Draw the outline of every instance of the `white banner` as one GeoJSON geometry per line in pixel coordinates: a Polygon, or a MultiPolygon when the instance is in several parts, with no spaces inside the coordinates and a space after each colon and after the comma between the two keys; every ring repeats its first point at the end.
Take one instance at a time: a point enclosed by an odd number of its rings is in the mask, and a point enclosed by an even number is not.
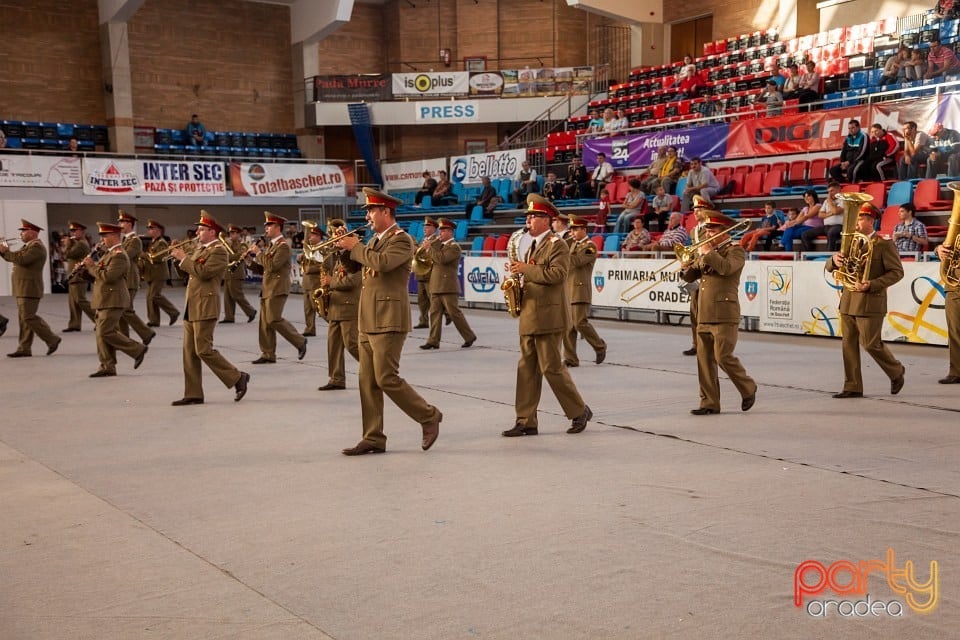
{"type": "Polygon", "coordinates": [[[415,118],[418,123],[429,124],[447,124],[463,122],[479,122],[479,102],[467,100],[452,101],[425,102],[415,102],[415,118]]]}
{"type": "Polygon", "coordinates": [[[279,197],[316,197],[320,196],[341,197],[346,196],[347,190],[346,179],[341,168],[336,165],[302,164],[245,163],[231,163],[230,170],[231,183],[235,196],[279,197]]]}
{"type": "Polygon", "coordinates": [[[392,88],[394,96],[442,96],[465,95],[469,92],[469,72],[430,72],[428,73],[398,73],[392,74],[392,88]]]}
{"type": "Polygon", "coordinates": [[[464,283],[463,289],[464,299],[469,302],[504,303],[504,297],[500,290],[500,285],[507,273],[507,259],[503,257],[482,257],[464,256],[463,261],[464,283]]]}
{"type": "Polygon", "coordinates": [[[127,160],[94,158],[83,158],[83,192],[88,195],[126,195],[181,196],[200,195],[207,196],[225,196],[224,164],[217,162],[127,160]]]}
{"type": "Polygon", "coordinates": [[[438,172],[447,168],[447,158],[434,158],[425,160],[382,164],[382,172],[385,183],[384,187],[386,192],[401,190],[418,189],[422,186],[424,179],[422,173],[428,170],[433,178],[438,179],[438,172]]]}
{"type": "Polygon", "coordinates": [[[15,187],[80,188],[82,184],[81,163],[80,158],[53,156],[37,156],[17,154],[0,155],[0,187],[15,187]]]}
{"type": "Polygon", "coordinates": [[[450,166],[451,182],[468,185],[473,184],[480,184],[482,177],[487,176],[492,180],[499,178],[513,178],[526,158],[526,149],[519,149],[487,153],[475,154],[467,156],[456,156],[450,158],[450,166]]]}

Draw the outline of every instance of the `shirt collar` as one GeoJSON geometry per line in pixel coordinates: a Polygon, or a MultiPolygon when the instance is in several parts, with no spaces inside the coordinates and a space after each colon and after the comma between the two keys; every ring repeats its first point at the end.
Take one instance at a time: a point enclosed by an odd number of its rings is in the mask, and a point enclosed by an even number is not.
{"type": "Polygon", "coordinates": [[[395,223],[392,225],[387,229],[380,233],[376,234],[376,238],[379,239],[383,239],[384,235],[396,227],[398,225],[395,223]]]}

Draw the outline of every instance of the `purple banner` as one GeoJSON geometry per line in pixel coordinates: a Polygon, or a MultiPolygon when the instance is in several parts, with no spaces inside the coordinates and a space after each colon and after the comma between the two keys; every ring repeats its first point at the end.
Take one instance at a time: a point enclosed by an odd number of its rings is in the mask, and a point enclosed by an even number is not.
{"type": "Polygon", "coordinates": [[[602,152],[615,169],[638,167],[645,167],[649,165],[660,146],[677,146],[679,156],[685,158],[699,157],[706,161],[725,158],[729,125],[721,124],[680,129],[671,129],[635,135],[588,139],[584,141],[583,150],[584,165],[591,169],[597,165],[596,154],[602,152]]]}

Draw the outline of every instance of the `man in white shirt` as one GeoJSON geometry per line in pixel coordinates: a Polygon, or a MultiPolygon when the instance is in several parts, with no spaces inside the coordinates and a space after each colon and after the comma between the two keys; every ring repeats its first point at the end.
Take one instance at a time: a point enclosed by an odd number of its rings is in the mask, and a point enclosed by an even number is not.
{"type": "Polygon", "coordinates": [[[599,198],[600,194],[613,177],[614,171],[612,166],[607,160],[605,154],[601,152],[596,155],[597,161],[597,165],[592,174],[589,183],[594,195],[599,198]]]}
{"type": "Polygon", "coordinates": [[[528,161],[524,160],[520,168],[514,178],[514,202],[518,203],[518,208],[525,208],[526,204],[526,196],[530,193],[534,193],[538,192],[538,188],[537,173],[535,169],[531,168],[528,161]]]}
{"type": "Polygon", "coordinates": [[[690,160],[690,166],[687,176],[686,185],[681,198],[681,211],[686,212],[692,210],[692,198],[696,193],[706,200],[712,202],[714,196],[719,189],[719,184],[712,172],[703,165],[700,157],[695,157],[690,160]]]}

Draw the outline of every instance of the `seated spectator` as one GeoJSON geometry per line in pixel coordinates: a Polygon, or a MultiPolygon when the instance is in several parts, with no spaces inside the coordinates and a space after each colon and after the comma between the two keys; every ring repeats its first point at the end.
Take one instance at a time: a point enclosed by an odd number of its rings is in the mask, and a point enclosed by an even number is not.
{"type": "Polygon", "coordinates": [[[675,76],[679,91],[691,98],[696,97],[699,81],[698,73],[691,55],[684,55],[683,64],[675,76]]]}
{"type": "Polygon", "coordinates": [[[909,56],[909,51],[906,46],[901,45],[898,51],[894,54],[888,57],[885,63],[883,71],[878,83],[880,86],[892,84],[896,84],[899,80],[900,76],[901,64],[907,60],[909,56]]]}
{"type": "Polygon", "coordinates": [[[590,119],[588,124],[587,133],[602,133],[604,124],[604,121],[595,108],[589,112],[590,119]]]}
{"type": "Polygon", "coordinates": [[[424,196],[428,195],[432,197],[438,184],[437,180],[432,177],[430,171],[424,171],[422,175],[424,181],[422,186],[415,196],[415,205],[420,207],[424,196]]]}
{"type": "Polygon", "coordinates": [[[4,133],[3,129],[0,129],[0,149],[2,149],[6,148],[7,142],[5,133],[4,133]]]}
{"type": "Polygon", "coordinates": [[[660,174],[660,183],[668,194],[673,193],[677,182],[681,176],[683,171],[683,161],[679,156],[676,146],[667,146],[667,159],[662,168],[660,174]]]}
{"type": "Polygon", "coordinates": [[[690,240],[688,232],[682,224],[683,215],[679,212],[673,212],[670,216],[667,230],[663,233],[658,241],[654,241],[644,246],[641,250],[648,251],[672,251],[674,244],[688,245],[690,240]]]}
{"type": "Polygon", "coordinates": [[[193,114],[190,121],[186,127],[186,136],[190,144],[198,146],[204,146],[206,143],[206,130],[203,124],[201,123],[197,114],[193,114]]]}
{"type": "Polygon", "coordinates": [[[764,250],[769,251],[772,245],[772,241],[779,233],[778,229],[782,222],[776,210],[775,202],[771,201],[764,202],[764,210],[765,214],[761,221],[759,228],[748,231],[740,238],[740,243],[744,250],[748,252],[755,251],[757,245],[762,238],[764,241],[764,250]]]}
{"type": "Polygon", "coordinates": [[[929,53],[927,55],[927,70],[923,77],[924,79],[928,79],[953,75],[960,73],[960,64],[953,50],[942,45],[938,36],[934,36],[930,43],[929,53]]]}
{"type": "Polygon", "coordinates": [[[673,209],[674,204],[673,197],[665,192],[663,184],[657,187],[655,195],[651,202],[650,208],[644,216],[644,225],[649,231],[649,224],[652,219],[656,218],[658,222],[658,231],[664,232],[667,227],[667,220],[673,209]]]}
{"type": "Polygon", "coordinates": [[[696,193],[710,202],[719,189],[719,185],[715,177],[710,170],[703,165],[700,157],[695,157],[690,160],[690,167],[686,176],[686,185],[681,198],[681,211],[687,212],[692,210],[692,198],[696,193]]]}
{"type": "Polygon", "coordinates": [[[563,198],[563,184],[559,182],[554,171],[548,171],[542,190],[542,195],[551,201],[563,198]]]}
{"type": "Polygon", "coordinates": [[[644,212],[647,206],[646,198],[640,188],[641,184],[639,179],[631,177],[628,181],[629,189],[624,198],[623,208],[616,222],[614,230],[618,233],[622,233],[631,225],[634,218],[639,218],[646,229],[646,224],[644,212]]]}
{"type": "Polygon", "coordinates": [[[927,251],[928,245],[928,239],[926,227],[923,223],[915,218],[915,206],[911,203],[903,203],[899,209],[899,216],[901,221],[896,225],[892,238],[896,245],[898,252],[903,253],[927,251]]]}
{"type": "Polygon", "coordinates": [[[784,102],[784,97],[781,93],[776,82],[772,79],[767,81],[766,86],[757,99],[766,103],[766,114],[769,116],[777,116],[781,115],[784,102]]]}
{"type": "Polygon", "coordinates": [[[909,58],[901,63],[900,67],[901,81],[908,81],[919,80],[923,78],[926,72],[927,66],[926,60],[923,53],[920,49],[915,47],[910,52],[909,58]]]}
{"type": "Polygon", "coordinates": [[[787,68],[787,72],[781,89],[784,100],[797,98],[797,92],[799,87],[800,75],[797,63],[790,63],[787,68]]]}
{"type": "Polygon", "coordinates": [[[622,243],[620,249],[622,251],[642,251],[644,247],[651,243],[651,237],[649,231],[643,227],[643,220],[640,216],[632,218],[633,229],[627,234],[622,243]]]}
{"type": "Polygon", "coordinates": [[[77,138],[71,137],[68,142],[68,146],[67,155],[73,157],[80,157],[79,146],[77,138]]]}
{"type": "Polygon", "coordinates": [[[527,195],[538,192],[538,183],[536,170],[531,168],[528,161],[524,160],[514,177],[513,202],[517,203],[518,208],[525,208],[527,195]]]}
{"type": "Polygon", "coordinates": [[[819,211],[821,207],[816,191],[811,189],[804,192],[803,197],[805,205],[799,212],[796,218],[787,221],[782,230],[781,245],[785,251],[794,251],[793,244],[795,239],[800,238],[804,232],[819,226],[823,226],[823,221],[819,217],[819,211]]]}
{"type": "Polygon", "coordinates": [[[469,218],[475,205],[479,205],[483,208],[484,212],[492,214],[501,200],[492,186],[489,176],[483,176],[481,179],[482,188],[481,192],[476,199],[466,204],[465,213],[469,218]]]}
{"type": "Polygon", "coordinates": [[[814,242],[817,238],[826,236],[827,240],[827,250],[833,252],[838,251],[840,247],[843,222],[843,206],[837,199],[841,189],[840,184],[831,181],[828,186],[828,192],[820,209],[818,215],[822,222],[821,226],[816,226],[803,232],[801,240],[804,251],[814,251],[814,242]]]}
{"type": "Polygon", "coordinates": [[[770,76],[769,80],[772,80],[781,91],[786,81],[787,75],[781,66],[778,58],[775,57],[772,61],[770,67],[766,69],[770,76]]]}
{"type": "Polygon", "coordinates": [[[939,19],[954,19],[958,17],[958,8],[956,0],[938,0],[938,1],[934,9],[934,15],[939,19]]]}
{"type": "Polygon", "coordinates": [[[437,205],[446,205],[458,203],[458,197],[452,193],[452,183],[449,181],[447,172],[441,169],[438,173],[439,177],[437,184],[432,196],[433,202],[437,205]]]}
{"type": "Polygon", "coordinates": [[[950,176],[960,175],[960,156],[957,155],[960,148],[960,133],[954,130],[943,127],[942,123],[937,123],[931,131],[931,150],[928,156],[926,178],[935,178],[940,174],[945,173],[950,176]]]}
{"type": "Polygon", "coordinates": [[[621,107],[615,110],[616,119],[615,130],[618,134],[622,134],[623,132],[631,127],[630,121],[626,114],[626,110],[621,107]]]}
{"type": "Polygon", "coordinates": [[[588,197],[590,192],[589,185],[589,175],[579,156],[575,156],[568,167],[566,182],[563,190],[564,198],[573,199],[584,197],[588,197]]]}
{"type": "Polygon", "coordinates": [[[863,177],[869,180],[880,181],[886,180],[886,169],[895,167],[895,157],[899,149],[899,143],[893,135],[885,130],[882,125],[875,123],[870,128],[870,139],[868,145],[867,159],[863,177]]]}
{"type": "Polygon", "coordinates": [[[647,169],[647,177],[641,181],[641,190],[645,193],[649,194],[655,191],[660,182],[660,172],[667,159],[667,146],[661,146],[657,149],[656,154],[647,169]]]}
{"type": "Polygon", "coordinates": [[[602,131],[603,135],[600,137],[610,137],[616,134],[617,124],[617,120],[616,115],[613,109],[608,107],[604,110],[603,117],[603,126],[602,131]]]}
{"type": "MultiPolygon", "coordinates": [[[[590,193],[599,195],[604,191],[607,184],[613,179],[614,173],[612,165],[607,161],[605,153],[600,152],[596,154],[597,165],[593,171],[589,181],[590,193]]],[[[581,189],[580,197],[585,197],[581,189]]]]}
{"type": "Polygon", "coordinates": [[[898,179],[903,180],[917,178],[919,174],[919,166],[926,163],[930,150],[932,141],[929,135],[919,130],[916,121],[908,121],[903,125],[904,153],[899,162],[898,171],[898,179]]]}
{"type": "Polygon", "coordinates": [[[806,104],[820,100],[820,87],[821,79],[819,75],[816,71],[816,64],[812,61],[805,62],[806,72],[801,75],[798,85],[796,96],[801,104],[806,104]]]}
{"type": "Polygon", "coordinates": [[[830,174],[834,181],[842,183],[844,182],[853,183],[857,182],[867,154],[868,142],[867,135],[862,131],[858,120],[852,119],[848,122],[848,134],[844,139],[838,164],[831,167],[830,174]]]}

